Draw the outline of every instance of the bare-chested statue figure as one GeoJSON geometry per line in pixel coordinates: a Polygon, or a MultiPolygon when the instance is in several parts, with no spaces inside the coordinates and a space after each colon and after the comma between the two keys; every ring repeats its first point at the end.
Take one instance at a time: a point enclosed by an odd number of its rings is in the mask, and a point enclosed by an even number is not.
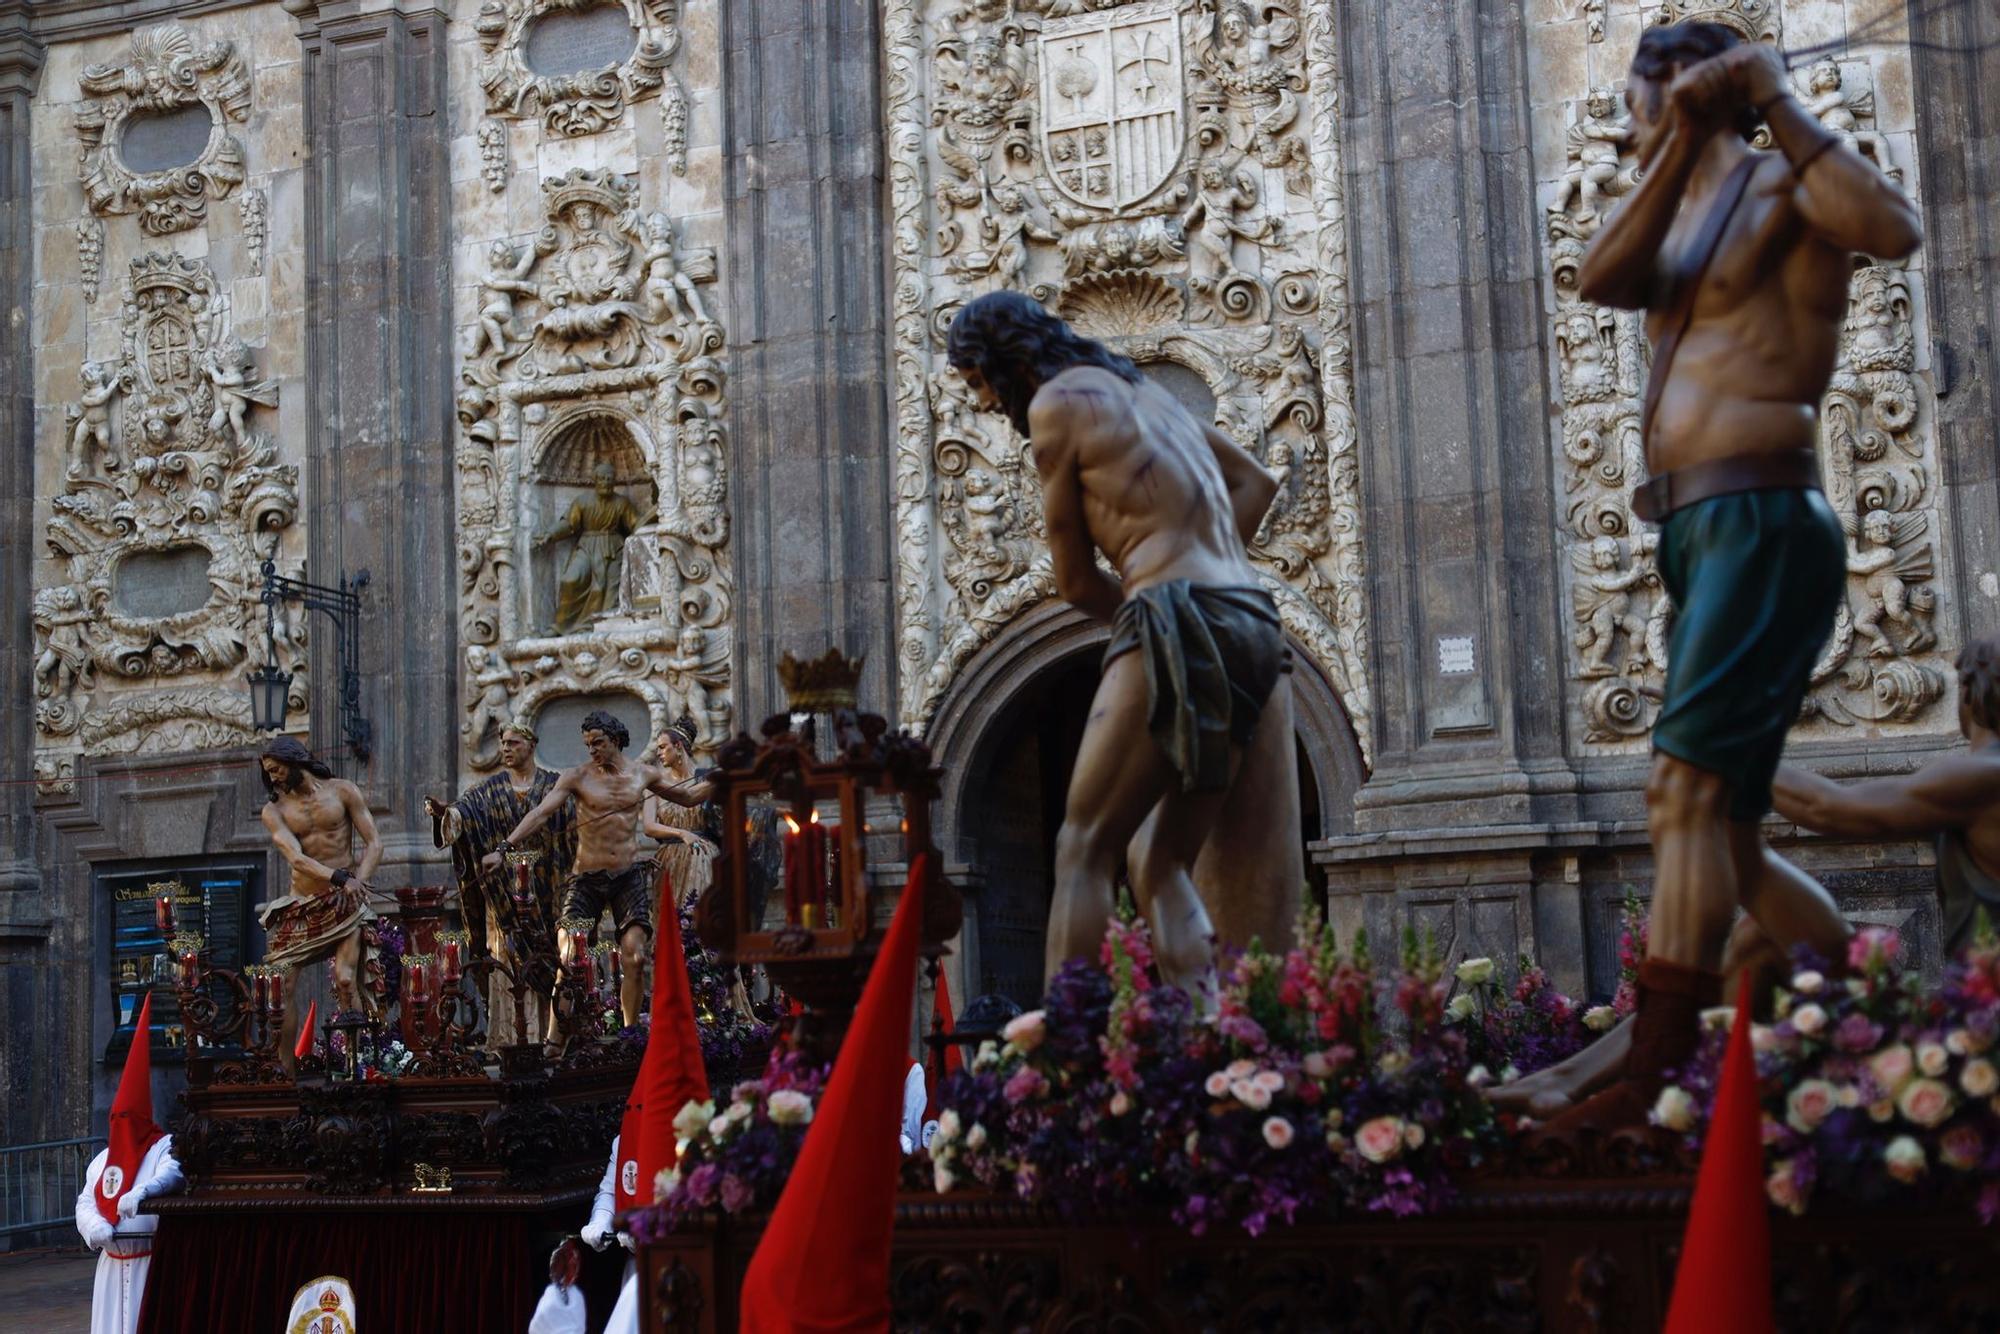
{"type": "Polygon", "coordinates": [[[637,1025],[644,989],[647,948],[653,932],[653,905],[657,871],[653,859],[639,856],[640,820],[648,793],[683,806],[698,806],[710,796],[711,783],[677,783],[651,759],[628,760],[629,730],[620,720],[601,710],[585,715],[580,728],[589,759],[563,772],[549,793],[521,819],[503,842],[483,860],[496,867],[507,850],[531,837],[573,797],[577,841],[572,873],[563,893],[560,916],[596,921],[608,906],[612,912],[622,960],[621,1009],[625,1026],[637,1025]]]}
{"type": "Polygon", "coordinates": [[[1634,493],[1634,513],[1661,526],[1657,568],[1677,610],[1646,798],[1656,866],[1647,960],[1641,966],[1630,1053],[1620,1080],[1557,1121],[1566,1130],[1643,1124],[1667,1071],[1693,1050],[1698,1011],[1720,999],[1722,954],[1740,905],[1777,941],[1828,938],[1842,930],[1826,892],[1771,850],[1758,833],[1786,736],[1847,586],[1847,549],[1841,525],[1820,490],[1815,450],[1816,412],[1834,365],[1855,251],[1888,260],[1908,255],[1921,239],[1916,214],[1890,181],[1796,101],[1776,52],[1717,24],[1687,22],[1646,29],[1630,66],[1626,95],[1643,180],[1598,232],[1579,269],[1579,294],[1593,303],[1646,311],[1655,350],[1640,428],[1652,477],[1634,493]],[[1754,152],[1746,141],[1762,121],[1779,151],[1754,152]]]}
{"type": "MultiPolygon", "coordinates": [[[[1191,873],[1237,791],[1255,789],[1263,802],[1296,806],[1289,700],[1289,654],[1274,601],[1260,586],[1245,550],[1275,496],[1275,481],[1252,457],[1142,376],[1132,362],[1077,334],[1029,297],[998,291],[969,302],[951,323],[948,354],[981,409],[1002,412],[1032,442],[1058,590],[1074,606],[1113,627],[1103,669],[1073,773],[1056,849],[1055,888],[1045,954],[1049,976],[1067,959],[1095,954],[1111,913],[1121,855],[1140,905],[1151,921],[1163,972],[1178,985],[1196,987],[1210,969],[1210,920],[1191,873]],[[1095,563],[1100,549],[1119,573],[1114,578],[1095,563]]],[[[1242,885],[1269,881],[1260,859],[1296,868],[1301,854],[1295,838],[1266,840],[1235,868],[1242,885]]]]}
{"type": "MultiPolygon", "coordinates": [[[[373,916],[368,883],[384,851],[364,795],[353,783],[332,776],[331,769],[293,738],[279,737],[264,749],[258,760],[269,798],[260,815],[276,849],[291,867],[291,893],[258,906],[259,919],[267,934],[265,962],[288,969],[288,981],[300,965],[331,957],[336,998],[345,1010],[360,1010],[361,929],[373,916]],[[357,839],[361,846],[358,860],[353,847],[357,839]]],[[[296,1036],[296,987],[288,985],[279,1055],[290,1066],[296,1036]]]]}

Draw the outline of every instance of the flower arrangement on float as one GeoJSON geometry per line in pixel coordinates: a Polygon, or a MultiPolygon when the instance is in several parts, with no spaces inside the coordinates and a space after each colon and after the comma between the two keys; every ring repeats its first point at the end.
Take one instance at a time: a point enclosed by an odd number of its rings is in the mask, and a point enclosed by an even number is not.
{"type": "MultiPolygon", "coordinates": [[[[1861,1202],[1960,1195],[1973,1199],[1983,1223],[2000,1218],[2000,940],[1982,916],[1972,946],[1948,966],[1941,986],[1926,992],[1916,972],[1903,966],[1901,942],[1891,930],[1867,927],[1855,935],[1839,971],[1803,953],[1787,986],[1776,993],[1772,1024],[1751,1032],[1763,1104],[1768,1196],[1773,1204],[1799,1214],[1821,1193],[1861,1202]]],[[[1704,1017],[1711,1029],[1688,1069],[1663,1091],[1653,1113],[1653,1122],[1699,1143],[1712,1107],[1730,1016],[1724,1009],[1704,1017]]]]}

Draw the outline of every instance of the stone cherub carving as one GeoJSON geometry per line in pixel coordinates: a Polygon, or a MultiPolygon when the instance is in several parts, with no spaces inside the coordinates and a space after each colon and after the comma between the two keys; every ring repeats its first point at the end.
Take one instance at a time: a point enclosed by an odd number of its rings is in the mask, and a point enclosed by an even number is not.
{"type": "Polygon", "coordinates": [[[1806,74],[1801,98],[1807,109],[1821,124],[1853,145],[1858,152],[1871,159],[1876,167],[1893,180],[1900,180],[1901,172],[1893,165],[1886,138],[1875,130],[1862,128],[1860,120],[1874,117],[1874,94],[1870,89],[1849,90],[1844,86],[1843,73],[1837,61],[1830,57],[1815,61],[1806,74]]]}
{"type": "Polygon", "coordinates": [[[1611,659],[1619,634],[1625,635],[1631,648],[1624,670],[1637,675],[1648,665],[1647,619],[1633,610],[1633,592],[1653,574],[1648,562],[1635,559],[1629,567],[1621,567],[1621,546],[1613,537],[1601,536],[1573,555],[1577,570],[1574,592],[1574,612],[1578,625],[1574,641],[1584,660],[1580,679],[1597,679],[1615,674],[1611,659]]]}
{"type": "Polygon", "coordinates": [[[474,767],[487,768],[498,762],[500,733],[512,720],[509,687],[514,672],[503,663],[498,663],[488,648],[473,644],[466,649],[468,687],[477,698],[470,719],[463,725],[474,767]]]}
{"type": "Polygon", "coordinates": [[[992,34],[981,34],[967,41],[950,41],[940,44],[935,57],[936,80],[940,93],[933,112],[934,124],[948,119],[966,141],[977,146],[991,142],[1028,85],[1020,45],[992,34]]]}
{"type": "Polygon", "coordinates": [[[85,361],[78,371],[83,390],[78,401],[67,408],[65,414],[71,425],[66,474],[72,481],[93,475],[93,453],[102,457],[107,471],[114,470],[120,465],[110,443],[110,403],[123,387],[123,376],[115,363],[107,361],[85,361]]]}
{"type": "Polygon", "coordinates": [[[277,396],[276,380],[253,381],[254,363],[250,349],[235,335],[227,335],[211,346],[204,358],[204,370],[213,384],[215,405],[207,425],[211,439],[218,438],[226,425],[238,451],[246,448],[247,415],[252,403],[275,408],[277,396]]]}
{"type": "Polygon", "coordinates": [[[1217,159],[1202,161],[1196,173],[1198,185],[1194,199],[1180,217],[1190,254],[1191,284],[1197,291],[1212,290],[1240,274],[1233,257],[1233,237],[1258,241],[1271,233],[1274,219],[1266,218],[1249,223],[1238,218],[1239,212],[1257,205],[1256,184],[1248,172],[1234,171],[1217,159]]]}
{"type": "Polygon", "coordinates": [[[1255,89],[1267,84],[1273,87],[1283,79],[1283,72],[1274,56],[1274,49],[1286,47],[1296,40],[1298,29],[1296,20],[1276,12],[1267,21],[1259,22],[1250,7],[1239,0],[1232,0],[1221,11],[1214,26],[1213,60],[1235,77],[1229,80],[1236,90],[1255,89]]]}
{"type": "Polygon", "coordinates": [[[87,691],[94,687],[94,669],[82,628],[95,618],[76,589],[70,584],[41,589],[33,597],[32,612],[34,627],[44,644],[33,665],[36,694],[43,699],[68,699],[78,687],[87,691]]]}
{"type": "Polygon", "coordinates": [[[676,258],[671,223],[664,213],[653,212],[646,219],[647,248],[643,260],[644,279],[642,293],[650,318],[657,321],[672,317],[702,324],[709,322],[693,282],[681,268],[676,258]]]}
{"type": "Polygon", "coordinates": [[[1897,523],[1886,509],[1872,509],[1860,520],[1860,540],[1850,548],[1848,566],[1850,573],[1864,577],[1862,597],[1854,610],[1854,630],[1870,641],[1870,656],[1897,656],[1927,649],[1936,638],[1920,618],[1929,596],[1918,586],[1933,576],[1932,548],[1927,544],[1906,551],[1897,544],[1897,523]],[[1905,630],[1905,642],[1899,647],[1881,624],[1884,618],[1905,630]]]}
{"type": "Polygon", "coordinates": [[[1622,164],[1621,155],[1630,143],[1630,122],[1617,114],[1619,99],[1609,88],[1591,88],[1578,118],[1564,133],[1569,164],[1549,211],[1553,214],[1567,213],[1573,200],[1577,206],[1575,221],[1587,228],[1599,220],[1608,201],[1629,192],[1636,183],[1631,169],[1622,164]]]}
{"type": "Polygon", "coordinates": [[[712,725],[710,693],[700,674],[708,669],[704,660],[706,646],[706,634],[700,626],[684,625],[679,632],[676,645],[677,652],[666,660],[665,667],[676,677],[676,691],[680,697],[686,714],[696,720],[697,732],[693,744],[698,745],[702,736],[708,733],[712,725]]]}
{"type": "Polygon", "coordinates": [[[510,243],[501,241],[493,243],[488,252],[488,270],[480,285],[480,306],[471,345],[466,354],[467,361],[476,358],[489,346],[496,356],[506,354],[508,340],[513,334],[514,302],[516,297],[539,298],[540,292],[536,285],[524,280],[539,256],[534,247],[523,247],[518,254],[510,243]]]}

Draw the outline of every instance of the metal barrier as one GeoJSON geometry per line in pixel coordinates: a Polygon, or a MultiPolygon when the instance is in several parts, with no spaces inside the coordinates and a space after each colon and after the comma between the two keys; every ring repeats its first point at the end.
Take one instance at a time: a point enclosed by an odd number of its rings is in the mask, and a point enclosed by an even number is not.
{"type": "Polygon", "coordinates": [[[80,1193],[90,1160],[106,1141],[94,1138],[80,1138],[31,1144],[0,1147],[0,1238],[74,1226],[76,1196],[80,1193]]]}

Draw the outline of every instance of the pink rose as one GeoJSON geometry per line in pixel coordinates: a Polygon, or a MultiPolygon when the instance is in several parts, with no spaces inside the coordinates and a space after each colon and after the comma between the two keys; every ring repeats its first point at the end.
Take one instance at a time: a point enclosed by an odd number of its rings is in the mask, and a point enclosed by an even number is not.
{"type": "Polygon", "coordinates": [[[1264,1070],[1259,1072],[1252,1077],[1252,1082],[1269,1093],[1274,1094],[1283,1090],[1285,1086],[1285,1077],[1280,1073],[1273,1070],[1264,1070]]]}
{"type": "Polygon", "coordinates": [[[1272,1149],[1283,1150],[1293,1142],[1295,1131],[1291,1122],[1282,1116],[1274,1116],[1266,1119],[1262,1127],[1263,1138],[1272,1149]]]}
{"type": "Polygon", "coordinates": [[[1820,1079],[1807,1079],[1796,1086],[1788,1095],[1786,1121],[1793,1129],[1805,1134],[1813,1133],[1838,1105],[1838,1093],[1830,1082],[1820,1079]]]}
{"type": "Polygon", "coordinates": [[[1977,1127],[1972,1125],[1960,1125],[1952,1128],[1942,1136],[1939,1149],[1940,1161],[1957,1171],[1970,1171],[1977,1167],[1984,1157],[1985,1147],[1983,1138],[1977,1127]]]}
{"type": "Polygon", "coordinates": [[[1404,1129],[1403,1139],[1406,1147],[1413,1152],[1421,1148],[1427,1136],[1424,1127],[1420,1124],[1412,1122],[1407,1124],[1404,1129]]]}
{"type": "Polygon", "coordinates": [[[1954,1101],[1950,1089],[1940,1081],[1928,1078],[1919,1078],[1906,1085],[1897,1097],[1897,1105],[1904,1118],[1919,1126],[1930,1128],[1940,1124],[1952,1114],[1954,1101]]]}
{"type": "Polygon", "coordinates": [[[1765,1192],[1771,1203],[1794,1214],[1804,1214],[1805,1202],[1799,1191],[1792,1160],[1786,1158],[1778,1163],[1767,1179],[1765,1192]]]}
{"type": "Polygon", "coordinates": [[[1240,1080],[1248,1078],[1257,1070],[1256,1062],[1246,1059],[1239,1059],[1230,1063],[1225,1072],[1231,1080],[1240,1080]]]}
{"type": "Polygon", "coordinates": [[[1949,1054],[1942,1044],[1935,1042],[1923,1042],[1916,1047],[1915,1058],[1917,1067],[1925,1076],[1936,1077],[1942,1075],[1949,1066],[1949,1054]]]}
{"type": "Polygon", "coordinates": [[[1800,1007],[1792,1014],[1791,1020],[1794,1030],[1805,1037],[1816,1037],[1825,1030],[1828,1020],[1826,1012],[1820,1005],[1810,1003],[1800,1007]]]}
{"type": "Polygon", "coordinates": [[[1031,1051],[1040,1046],[1046,1036],[1045,1011],[1039,1009],[1025,1012],[1008,1021],[1002,1031],[1002,1036],[1018,1050],[1024,1052],[1031,1051]]]}
{"type": "Polygon", "coordinates": [[[1321,1080],[1328,1078],[1333,1072],[1332,1067],[1323,1053],[1315,1051],[1306,1055],[1302,1062],[1302,1070],[1310,1079],[1321,1080]]]}
{"type": "Polygon", "coordinates": [[[1120,1090],[1114,1094],[1110,1100],[1108,1110],[1111,1117],[1121,1117],[1127,1114],[1131,1108],[1131,1101],[1126,1091],[1120,1090]]]}
{"type": "Polygon", "coordinates": [[[1879,1092],[1894,1096],[1914,1075],[1914,1057],[1908,1045],[1898,1043],[1883,1049],[1869,1060],[1868,1067],[1879,1092]]]}
{"type": "Polygon", "coordinates": [[[1355,1146],[1364,1159],[1372,1163],[1381,1164],[1398,1156],[1403,1148],[1404,1124],[1400,1117],[1385,1115],[1371,1119],[1360,1126],[1354,1137],[1355,1146]]]}
{"type": "Polygon", "coordinates": [[[1823,988],[1825,980],[1823,974],[1815,970],[1804,970],[1795,974],[1791,980],[1792,990],[1802,994],[1816,994],[1823,988]]]}
{"type": "Polygon", "coordinates": [[[1207,1079],[1204,1086],[1206,1094],[1213,1098],[1221,1098],[1229,1092],[1231,1081],[1226,1071],[1215,1071],[1207,1079]]]}
{"type": "Polygon", "coordinates": [[[1039,1096],[1047,1090],[1047,1082],[1041,1074],[1032,1068],[1024,1066],[1008,1079],[1003,1088],[1003,1095],[1009,1103],[1018,1104],[1030,1098],[1039,1096]]]}
{"type": "Polygon", "coordinates": [[[1909,1136],[1898,1136],[1883,1151],[1884,1162],[1890,1174],[1900,1181],[1907,1183],[1914,1181],[1924,1173],[1927,1164],[1924,1149],[1918,1141],[1909,1136]]]}
{"type": "Polygon", "coordinates": [[[1261,1111],[1269,1107],[1271,1100],[1271,1093],[1260,1085],[1250,1080],[1239,1080],[1231,1084],[1230,1091],[1240,1103],[1252,1110],[1261,1111]]]}

